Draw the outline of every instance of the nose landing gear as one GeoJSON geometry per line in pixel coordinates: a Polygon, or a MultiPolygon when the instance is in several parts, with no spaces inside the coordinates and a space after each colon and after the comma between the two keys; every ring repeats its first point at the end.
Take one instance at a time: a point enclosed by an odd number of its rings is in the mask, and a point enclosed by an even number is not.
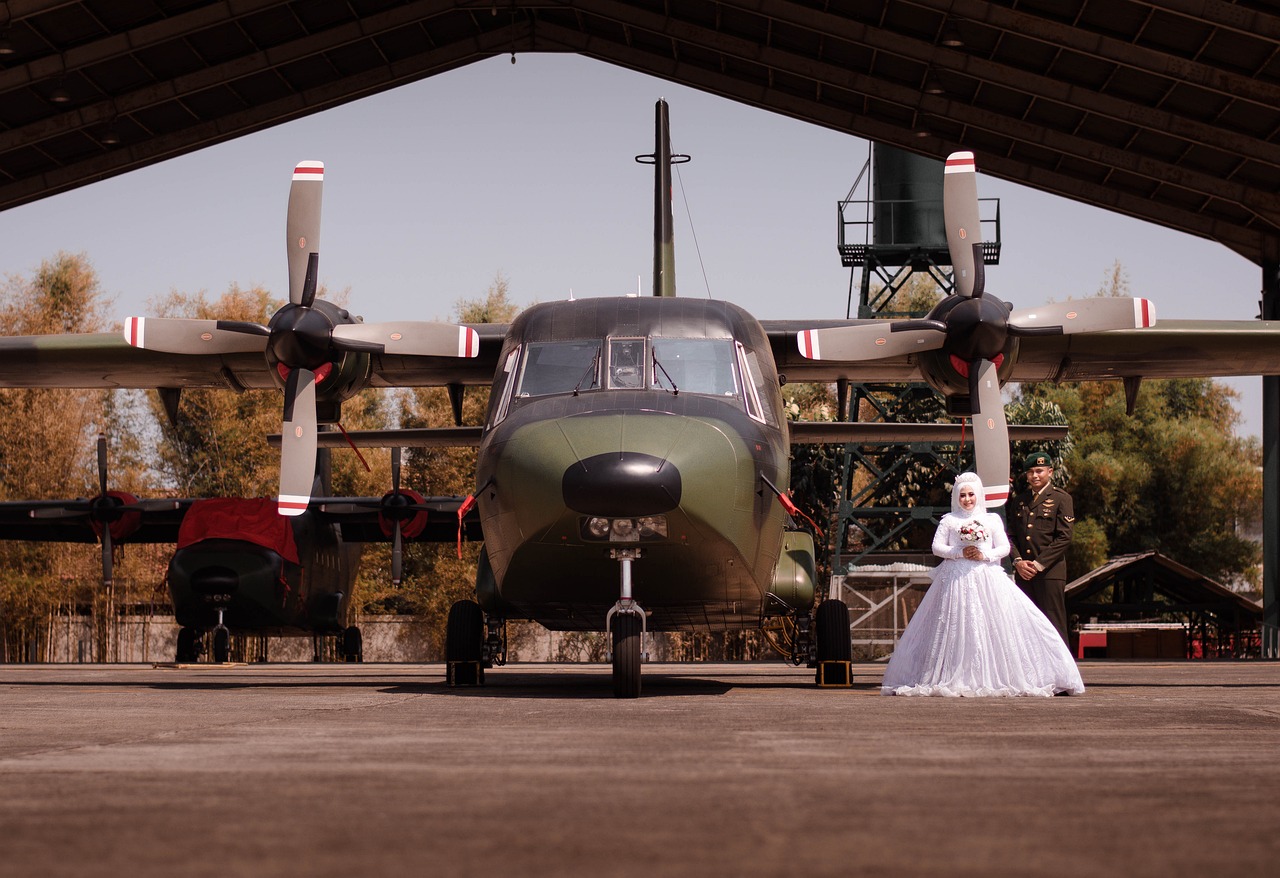
{"type": "Polygon", "coordinates": [[[621,581],[620,598],[606,615],[606,634],[611,636],[611,654],[614,694],[620,698],[634,698],[640,696],[641,682],[641,660],[648,657],[642,651],[642,641],[647,628],[645,611],[632,599],[631,562],[640,557],[640,549],[616,549],[611,552],[611,557],[620,562],[621,581]]]}

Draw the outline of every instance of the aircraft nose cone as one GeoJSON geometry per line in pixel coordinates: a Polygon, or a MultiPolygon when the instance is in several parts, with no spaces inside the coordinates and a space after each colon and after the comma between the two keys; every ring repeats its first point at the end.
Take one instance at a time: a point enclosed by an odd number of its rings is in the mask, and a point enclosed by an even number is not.
{"type": "Polygon", "coordinates": [[[228,596],[238,591],[240,577],[236,571],[224,566],[210,565],[199,569],[191,577],[191,587],[196,593],[209,597],[217,595],[228,596]]]}
{"type": "Polygon", "coordinates": [[[566,506],[581,514],[604,516],[645,515],[667,512],[680,504],[682,485],[680,471],[668,460],[639,452],[613,452],[580,459],[565,470],[562,480],[562,492],[566,506]]]}

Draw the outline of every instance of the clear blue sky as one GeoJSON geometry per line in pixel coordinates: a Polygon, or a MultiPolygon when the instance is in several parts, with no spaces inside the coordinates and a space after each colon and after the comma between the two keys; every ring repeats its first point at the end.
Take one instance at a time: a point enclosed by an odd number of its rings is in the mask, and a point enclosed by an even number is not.
{"type": "MultiPolygon", "coordinates": [[[[837,202],[847,194],[869,154],[862,140],[577,56],[523,55],[497,58],[0,214],[0,273],[26,274],[59,250],[87,253],[113,302],[116,319],[148,313],[148,302],[174,290],[217,297],[234,282],[286,295],[285,211],[292,166],[304,159],[326,162],[320,277],[331,291],[350,287],[351,308],[371,321],[405,315],[420,319],[450,319],[458,299],[481,297],[499,271],[508,278],[514,300],[523,304],[576,295],[617,295],[651,287],[652,174],[632,157],[653,151],[653,103],[662,96],[670,103],[674,150],[693,156],[676,178],[676,259],[678,292],[732,300],[763,318],[844,317],[850,279],[837,254],[837,202]]],[[[979,175],[979,196],[1002,199],[1002,264],[988,268],[987,290],[1019,306],[1093,294],[1119,259],[1135,294],[1155,300],[1160,318],[1256,318],[1260,269],[1217,244],[979,175]]],[[[1231,381],[1242,393],[1242,435],[1261,432],[1260,378],[1231,381]]]]}

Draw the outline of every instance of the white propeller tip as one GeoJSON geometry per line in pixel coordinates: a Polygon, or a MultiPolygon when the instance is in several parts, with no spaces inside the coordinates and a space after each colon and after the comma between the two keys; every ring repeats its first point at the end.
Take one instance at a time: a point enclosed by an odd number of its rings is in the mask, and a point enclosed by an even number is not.
{"type": "Polygon", "coordinates": [[[289,495],[279,495],[277,503],[278,514],[285,516],[291,517],[299,515],[306,511],[308,507],[310,498],[305,496],[289,495]]]}
{"type": "Polygon", "coordinates": [[[976,163],[974,153],[967,151],[953,152],[947,157],[944,168],[944,174],[963,173],[972,173],[976,172],[976,163]]]}
{"type": "Polygon", "coordinates": [[[145,318],[137,317],[130,317],[125,320],[123,331],[123,336],[128,343],[133,347],[144,348],[144,332],[145,318]]]}
{"type": "Polygon", "coordinates": [[[817,360],[821,359],[818,338],[816,331],[812,330],[805,330],[797,333],[797,342],[799,350],[802,356],[809,359],[817,360]]]}
{"type": "Polygon", "coordinates": [[[989,508],[1001,506],[1005,504],[1010,493],[1008,487],[1002,488],[986,488],[984,494],[986,506],[989,508]]]}
{"type": "Polygon", "coordinates": [[[478,356],[479,350],[479,339],[478,334],[475,330],[468,327],[463,326],[459,328],[459,345],[458,356],[469,358],[478,356]]]}
{"type": "Polygon", "coordinates": [[[1135,318],[1135,324],[1136,328],[1144,328],[1156,325],[1156,310],[1154,302],[1144,298],[1137,298],[1134,300],[1135,318]]]}
{"type": "Polygon", "coordinates": [[[323,182],[324,164],[320,161],[303,161],[296,166],[293,175],[293,181],[305,180],[316,181],[323,182]]]}

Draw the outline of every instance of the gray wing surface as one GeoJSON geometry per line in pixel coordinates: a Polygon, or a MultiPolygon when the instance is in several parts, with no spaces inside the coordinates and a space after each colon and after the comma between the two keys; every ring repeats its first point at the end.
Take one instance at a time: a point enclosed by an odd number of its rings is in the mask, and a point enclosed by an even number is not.
{"type": "MultiPolygon", "coordinates": [[[[134,348],[118,332],[103,333],[0,337],[0,387],[62,387],[119,389],[182,388],[262,389],[276,387],[263,354],[258,351],[216,355],[178,354],[134,348]]],[[[379,387],[441,386],[453,383],[473,386],[490,384],[506,332],[506,325],[488,324],[474,326],[480,336],[480,356],[469,358],[373,354],[368,386],[379,387]]]]}
{"type": "MultiPolygon", "coordinates": [[[[1280,375],[1280,321],[1243,320],[1239,321],[1163,320],[1148,328],[1019,338],[1018,356],[1008,380],[1015,382],[1101,380],[1131,377],[1164,378],[1280,375]]],[[[923,380],[914,355],[870,361],[848,361],[808,360],[799,353],[795,333],[800,330],[862,324],[869,321],[785,321],[763,321],[780,372],[790,382],[827,382],[841,378],[868,383],[923,380]]]]}

